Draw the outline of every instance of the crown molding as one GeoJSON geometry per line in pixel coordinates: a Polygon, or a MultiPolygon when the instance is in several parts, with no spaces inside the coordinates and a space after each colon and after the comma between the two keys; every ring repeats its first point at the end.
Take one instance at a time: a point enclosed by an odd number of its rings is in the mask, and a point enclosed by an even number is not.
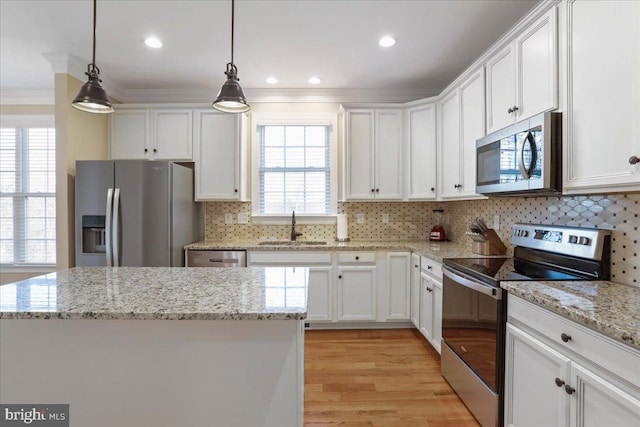
{"type": "Polygon", "coordinates": [[[54,90],[0,90],[0,105],[53,105],[55,102],[54,90]]]}

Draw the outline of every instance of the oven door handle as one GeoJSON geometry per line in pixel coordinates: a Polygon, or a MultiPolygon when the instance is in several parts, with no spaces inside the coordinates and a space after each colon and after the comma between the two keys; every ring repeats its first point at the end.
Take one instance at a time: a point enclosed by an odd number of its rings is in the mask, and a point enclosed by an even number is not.
{"type": "Polygon", "coordinates": [[[502,292],[498,292],[498,289],[478,282],[472,278],[463,274],[457,272],[453,272],[451,269],[446,266],[443,266],[443,274],[447,277],[459,284],[468,288],[472,289],[481,293],[489,296],[494,299],[498,300],[502,300],[502,292]]]}

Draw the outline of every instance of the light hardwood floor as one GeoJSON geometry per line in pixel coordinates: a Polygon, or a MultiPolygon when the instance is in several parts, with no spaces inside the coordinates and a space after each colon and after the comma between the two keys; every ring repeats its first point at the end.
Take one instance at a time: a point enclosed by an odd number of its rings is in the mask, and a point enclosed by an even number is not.
{"type": "Polygon", "coordinates": [[[479,426],[474,418],[440,374],[440,356],[415,329],[398,329],[394,330],[305,330],[305,401],[304,426],[309,427],[341,425],[345,426],[406,427],[454,427],[479,426]]]}

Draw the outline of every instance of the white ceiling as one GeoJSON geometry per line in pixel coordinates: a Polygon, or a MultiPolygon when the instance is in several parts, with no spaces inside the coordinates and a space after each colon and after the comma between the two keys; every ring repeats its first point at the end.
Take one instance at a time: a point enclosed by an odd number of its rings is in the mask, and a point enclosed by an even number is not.
{"type": "MultiPolygon", "coordinates": [[[[242,87],[249,93],[254,89],[309,89],[308,79],[312,74],[321,77],[320,89],[365,90],[402,93],[405,101],[437,94],[534,6],[539,0],[420,0],[408,1],[358,0],[342,1],[320,0],[237,0],[236,4],[235,59],[242,87]],[[397,37],[397,44],[389,49],[380,48],[376,42],[384,33],[397,37]],[[276,75],[280,82],[275,88],[264,81],[268,75],[276,75]]],[[[201,92],[212,99],[225,79],[223,72],[230,59],[231,0],[184,0],[180,1],[98,0],[97,62],[107,87],[119,88],[119,92],[138,95],[159,90],[201,92]],[[147,35],[157,35],[164,43],[163,49],[153,50],[142,44],[147,35]]],[[[43,54],[69,54],[91,62],[92,0],[0,0],[0,89],[4,91],[53,90],[53,71],[43,54]]]]}

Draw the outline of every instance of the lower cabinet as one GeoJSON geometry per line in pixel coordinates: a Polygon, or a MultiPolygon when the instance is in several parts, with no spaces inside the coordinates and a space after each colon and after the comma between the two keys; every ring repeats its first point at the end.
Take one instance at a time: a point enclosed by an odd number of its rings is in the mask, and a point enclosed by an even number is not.
{"type": "Polygon", "coordinates": [[[333,305],[334,286],[333,283],[333,267],[309,267],[307,295],[307,319],[310,321],[329,322],[334,320],[333,305]]]}
{"type": "Polygon", "coordinates": [[[339,266],[338,270],[337,295],[337,305],[338,303],[337,318],[338,321],[371,321],[376,320],[376,267],[375,266],[339,266]]]}
{"type": "Polygon", "coordinates": [[[516,427],[529,426],[636,426],[640,417],[640,352],[627,345],[615,341],[564,318],[510,295],[509,300],[509,316],[506,335],[505,424],[516,427]]]}
{"type": "Polygon", "coordinates": [[[436,350],[440,353],[441,349],[442,327],[442,279],[441,266],[439,263],[423,257],[421,262],[419,308],[419,315],[418,328],[420,331],[436,350]]]}
{"type": "Polygon", "coordinates": [[[419,328],[420,311],[420,300],[421,278],[420,262],[421,262],[420,256],[416,254],[411,254],[411,266],[410,303],[411,306],[410,311],[410,318],[413,325],[417,328],[419,328]]]}
{"type": "Polygon", "coordinates": [[[411,290],[410,285],[410,274],[411,254],[407,252],[387,252],[385,265],[386,269],[385,276],[385,316],[384,320],[410,320],[411,303],[410,298],[410,294],[411,290]]]}

